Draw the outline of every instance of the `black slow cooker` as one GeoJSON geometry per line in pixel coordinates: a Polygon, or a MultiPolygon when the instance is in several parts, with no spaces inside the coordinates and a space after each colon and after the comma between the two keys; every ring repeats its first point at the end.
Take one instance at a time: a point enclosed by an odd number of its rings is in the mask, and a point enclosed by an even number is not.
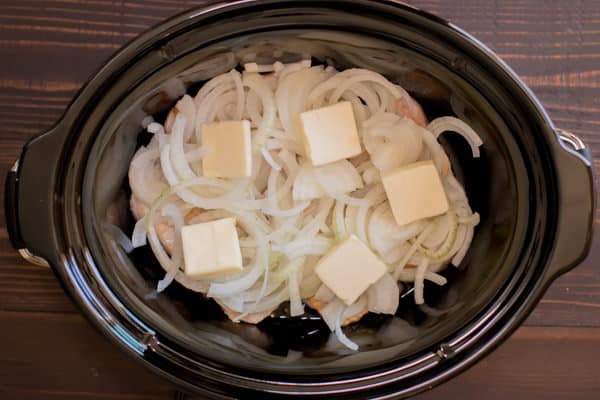
{"type": "Polygon", "coordinates": [[[141,35],[119,52],[86,84],[53,129],[27,143],[6,182],[6,212],[10,239],[27,260],[51,267],[66,290],[89,320],[121,349],[146,366],[182,386],[212,398],[254,398],[326,396],[333,398],[399,398],[428,389],[463,371],[505,340],[529,314],[553,280],[579,263],[589,250],[595,202],[591,159],[588,149],[575,135],[556,129],[535,97],[503,62],[473,37],[441,19],[393,1],[342,0],[338,1],[245,0],[228,3],[216,3],[178,15],[141,35]],[[445,288],[425,288],[432,309],[425,313],[404,296],[396,318],[367,317],[348,331],[349,336],[369,339],[357,354],[334,345],[320,320],[311,315],[298,318],[270,318],[258,326],[229,322],[212,302],[175,284],[159,296],[153,290],[162,273],[147,248],[125,254],[110,225],[130,235],[133,221],[128,209],[127,168],[134,152],[146,139],[141,123],[149,114],[160,120],[181,94],[196,92],[203,82],[247,60],[292,62],[307,56],[340,69],[357,67],[373,69],[405,87],[423,105],[429,118],[453,114],[467,121],[483,137],[482,156],[473,160],[466,144],[459,135],[445,134],[442,143],[450,156],[456,176],[464,184],[473,209],[482,215],[471,249],[461,266],[444,271],[450,282],[445,288]]]}

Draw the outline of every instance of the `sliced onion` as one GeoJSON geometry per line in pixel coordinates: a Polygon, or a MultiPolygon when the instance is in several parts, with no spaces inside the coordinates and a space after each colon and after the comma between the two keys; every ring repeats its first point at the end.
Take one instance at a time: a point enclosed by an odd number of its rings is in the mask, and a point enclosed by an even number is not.
{"type": "MultiPolygon", "coordinates": [[[[429,269],[438,269],[434,265],[430,265],[425,273],[424,278],[425,279],[438,285],[443,286],[447,283],[447,279],[443,276],[437,273],[430,271],[429,269]]],[[[415,267],[411,269],[404,269],[399,275],[398,280],[405,282],[411,282],[415,281],[416,277],[416,272],[415,267]]]]}
{"type": "Polygon", "coordinates": [[[354,321],[357,317],[361,317],[367,310],[367,304],[368,300],[366,294],[363,293],[355,302],[350,305],[346,307],[342,317],[343,317],[342,324],[346,324],[354,321]]]}
{"type": "Polygon", "coordinates": [[[417,250],[422,242],[432,231],[434,227],[434,224],[429,224],[419,235],[414,241],[409,249],[403,258],[394,268],[393,275],[395,279],[399,279],[399,275],[403,270],[408,262],[408,261],[417,250]]]}
{"type": "Polygon", "coordinates": [[[257,74],[252,73],[244,75],[243,84],[258,95],[262,103],[263,112],[261,121],[257,132],[253,138],[253,144],[259,148],[262,148],[267,136],[273,128],[276,116],[276,109],[274,96],[272,90],[264,80],[257,74]]]}
{"type": "Polygon", "coordinates": [[[164,178],[159,161],[160,153],[157,147],[142,147],[137,151],[132,160],[128,173],[129,183],[133,193],[140,201],[146,204],[151,204],[167,187],[167,183],[164,178]]]}
{"type": "Polygon", "coordinates": [[[144,219],[140,218],[136,223],[133,230],[131,242],[133,248],[137,248],[143,246],[147,244],[147,234],[144,219]]]}
{"type": "Polygon", "coordinates": [[[196,143],[202,143],[202,128],[204,124],[213,122],[219,110],[231,101],[235,101],[236,97],[235,88],[235,84],[232,80],[231,75],[227,73],[223,82],[217,85],[213,88],[205,96],[200,94],[208,84],[204,85],[194,100],[196,105],[197,110],[195,124],[195,139],[196,143]]]}
{"type": "Polygon", "coordinates": [[[425,304],[424,297],[424,285],[425,275],[427,271],[427,267],[429,266],[429,260],[423,259],[421,263],[417,267],[414,286],[414,296],[416,304],[425,304]]]}
{"type": "MultiPolygon", "coordinates": [[[[186,118],[182,113],[176,117],[170,137],[169,146],[170,151],[169,154],[171,163],[174,169],[181,180],[186,180],[194,178],[196,176],[190,167],[187,161],[184,150],[184,137],[186,126],[186,118]]],[[[161,155],[161,162],[162,160],[162,153],[161,155]]]]}
{"type": "Polygon", "coordinates": [[[303,226],[301,230],[298,235],[300,237],[311,237],[317,234],[325,222],[333,204],[335,200],[328,198],[323,198],[318,201],[318,205],[314,216],[306,216],[309,222],[303,221],[303,226]]]}
{"type": "Polygon", "coordinates": [[[340,342],[353,351],[357,351],[359,348],[358,344],[349,339],[345,334],[341,326],[342,317],[345,311],[345,307],[342,306],[337,316],[334,330],[337,337],[340,342]]]}
{"type": "Polygon", "coordinates": [[[347,205],[345,212],[344,222],[346,231],[350,234],[356,234],[356,229],[357,231],[356,224],[357,215],[359,208],[360,207],[347,205]]]}
{"type": "Polygon", "coordinates": [[[423,139],[424,135],[429,134],[425,129],[419,126],[410,118],[401,118],[392,113],[392,121],[387,121],[384,113],[378,120],[373,117],[368,128],[365,129],[365,146],[370,153],[372,162],[382,173],[416,161],[423,148],[423,139]]]}
{"type": "Polygon", "coordinates": [[[185,153],[185,158],[188,163],[191,163],[199,161],[209,153],[209,150],[205,147],[196,147],[196,148],[185,153]]]}
{"type": "Polygon", "coordinates": [[[455,227],[456,221],[453,221],[453,217],[452,212],[448,212],[434,219],[436,225],[432,232],[423,242],[423,246],[429,249],[436,248],[443,244],[448,236],[455,227]]]}
{"type": "Polygon", "coordinates": [[[277,171],[281,171],[281,167],[274,159],[268,150],[262,147],[261,152],[261,153],[264,159],[271,167],[273,169],[277,171]]]}
{"type": "Polygon", "coordinates": [[[267,187],[266,194],[268,207],[274,209],[279,210],[277,193],[278,189],[277,187],[279,175],[279,171],[275,169],[271,169],[267,182],[267,187]]]}
{"type": "Polygon", "coordinates": [[[453,257],[451,261],[453,265],[458,267],[464,259],[473,239],[474,232],[474,228],[469,225],[466,229],[465,237],[460,247],[453,257]]]}
{"type": "MultiPolygon", "coordinates": [[[[406,253],[410,251],[412,245],[408,241],[404,241],[395,246],[391,248],[385,253],[380,253],[379,255],[382,261],[389,265],[399,263],[406,253]]],[[[415,264],[412,261],[414,256],[409,259],[410,260],[407,262],[415,264]]],[[[420,255],[419,253],[415,253],[415,255],[420,255]]]]}
{"type": "Polygon", "coordinates": [[[302,112],[307,110],[308,102],[308,95],[313,88],[327,78],[330,74],[324,71],[322,65],[307,69],[301,69],[287,68],[281,72],[279,81],[275,96],[279,115],[284,130],[289,133],[291,139],[299,142],[299,133],[296,126],[295,119],[302,112]]]}
{"type": "Polygon", "coordinates": [[[194,127],[196,116],[196,109],[194,101],[190,96],[186,94],[177,102],[173,110],[169,113],[165,122],[165,131],[171,133],[173,129],[176,118],[180,116],[184,117],[186,121],[184,125],[182,135],[187,142],[194,135],[194,127]]]}
{"type": "Polygon", "coordinates": [[[296,269],[302,265],[304,259],[300,258],[281,265],[278,269],[276,265],[280,263],[274,260],[278,258],[273,256],[271,257],[273,268],[277,270],[271,273],[270,274],[267,270],[265,274],[267,283],[268,284],[264,285],[265,279],[262,283],[258,282],[249,289],[239,296],[246,302],[252,302],[257,303],[261,302],[264,297],[270,295],[280,288],[281,284],[290,279],[288,278],[292,270],[296,269]]]}
{"type": "Polygon", "coordinates": [[[258,307],[258,306],[262,300],[263,300],[266,293],[269,280],[270,268],[269,262],[264,264],[263,273],[263,281],[260,290],[259,294],[255,302],[254,308],[258,307]]]}
{"type": "Polygon", "coordinates": [[[148,125],[154,122],[154,120],[153,116],[149,115],[146,115],[142,120],[140,124],[145,130],[148,126],[148,125]]]}
{"type": "Polygon", "coordinates": [[[310,104],[317,107],[322,105],[324,96],[329,92],[333,91],[331,98],[332,103],[337,102],[340,96],[353,85],[360,82],[372,82],[382,86],[390,91],[392,97],[397,98],[407,95],[405,91],[390,82],[382,76],[372,71],[361,69],[349,69],[334,75],[334,76],[318,85],[310,92],[309,99],[310,104]]]}
{"type": "Polygon", "coordinates": [[[132,242],[123,232],[118,226],[109,223],[105,223],[103,226],[107,232],[123,249],[126,253],[130,253],[134,248],[132,242]]]}
{"type": "Polygon", "coordinates": [[[170,157],[170,146],[171,145],[167,144],[162,147],[161,155],[160,159],[163,173],[166,179],[171,186],[178,184],[180,180],[172,165],[170,157]]]}
{"type": "Polygon", "coordinates": [[[325,196],[326,194],[314,175],[314,168],[306,161],[299,169],[294,182],[292,194],[293,199],[298,201],[316,199],[325,196]]]}
{"type": "Polygon", "coordinates": [[[265,214],[275,216],[284,217],[288,217],[296,215],[301,213],[305,209],[309,206],[310,202],[308,201],[303,201],[291,208],[286,210],[282,210],[276,209],[269,207],[263,207],[262,210],[265,214]]]}
{"type": "Polygon", "coordinates": [[[152,122],[147,125],[146,129],[149,133],[156,134],[160,134],[158,133],[164,134],[165,132],[164,126],[160,124],[155,122],[152,122]]]}
{"type": "Polygon", "coordinates": [[[444,150],[433,134],[429,130],[424,130],[423,138],[423,142],[426,146],[430,156],[439,172],[441,176],[446,176],[451,173],[450,168],[450,162],[444,150]]]}
{"type": "Polygon", "coordinates": [[[345,203],[338,201],[336,201],[333,214],[333,223],[334,227],[333,229],[336,235],[338,241],[345,239],[348,235],[344,219],[345,203]]]}
{"type": "Polygon", "coordinates": [[[241,120],[243,117],[243,113],[245,101],[245,94],[241,77],[240,73],[233,68],[230,73],[235,85],[237,96],[236,103],[236,107],[234,116],[233,120],[241,120]]]}
{"type": "Polygon", "coordinates": [[[246,315],[252,313],[258,313],[277,308],[280,304],[289,299],[289,288],[285,284],[280,291],[276,292],[271,295],[266,297],[258,304],[254,304],[248,307],[244,314],[240,315],[237,319],[238,320],[242,318],[246,315]]]}
{"type": "Polygon", "coordinates": [[[243,276],[235,280],[223,283],[215,282],[211,283],[208,293],[208,297],[229,297],[242,292],[252,287],[262,274],[264,270],[264,266],[256,262],[243,276]]]}
{"type": "Polygon", "coordinates": [[[319,310],[320,315],[329,328],[331,332],[334,332],[336,328],[336,320],[339,315],[344,312],[345,308],[344,304],[337,298],[335,298],[325,306],[319,310]]]}
{"type": "Polygon", "coordinates": [[[275,273],[270,276],[267,284],[263,292],[263,286],[262,282],[257,288],[255,284],[251,289],[245,291],[242,295],[236,296],[249,303],[251,302],[256,303],[260,301],[263,297],[271,294],[281,287],[282,283],[284,283],[289,276],[279,273],[275,273]]]}
{"type": "Polygon", "coordinates": [[[269,263],[269,259],[268,248],[264,237],[251,221],[243,221],[247,218],[243,215],[238,215],[238,220],[243,223],[244,229],[253,236],[257,243],[257,253],[252,266],[244,268],[242,274],[234,279],[222,283],[218,282],[211,283],[207,295],[210,297],[229,297],[240,293],[252,287],[268,267],[269,263]]]}
{"type": "Polygon", "coordinates": [[[167,288],[172,282],[183,263],[183,254],[181,240],[181,230],[184,224],[183,217],[179,209],[173,204],[168,204],[163,207],[162,213],[163,217],[167,217],[171,219],[175,233],[175,240],[173,248],[173,253],[171,261],[171,266],[164,278],[157,283],[157,292],[161,292],[167,288]]]}
{"type": "Polygon", "coordinates": [[[326,253],[332,245],[331,240],[323,237],[316,237],[312,238],[300,238],[293,241],[282,246],[276,245],[272,246],[273,250],[284,253],[289,259],[292,259],[306,255],[321,255],[326,253]]]}
{"type": "Polygon", "coordinates": [[[362,173],[362,178],[366,185],[374,184],[380,182],[381,182],[381,175],[379,171],[376,167],[372,167],[367,169],[362,173]]]}
{"type": "Polygon", "coordinates": [[[242,298],[238,296],[233,296],[231,297],[222,297],[218,299],[218,301],[221,305],[221,303],[230,309],[236,312],[240,313],[244,311],[244,302],[242,298]]]}
{"type": "Polygon", "coordinates": [[[427,125],[427,129],[437,138],[442,133],[446,131],[450,131],[458,133],[466,139],[470,146],[472,151],[473,157],[478,158],[480,154],[479,148],[483,143],[478,134],[465,122],[457,118],[448,116],[438,118],[432,121],[427,125]]]}
{"type": "Polygon", "coordinates": [[[302,272],[302,265],[304,261],[302,258],[300,265],[290,271],[288,283],[290,298],[290,315],[291,317],[302,315],[304,312],[304,306],[300,294],[299,280],[298,277],[302,272]]]}
{"type": "Polygon", "coordinates": [[[458,219],[458,223],[473,227],[478,225],[480,221],[480,217],[478,213],[474,213],[469,216],[463,217],[459,217],[458,219]]]}
{"type": "Polygon", "coordinates": [[[333,197],[342,194],[348,193],[363,187],[363,182],[355,167],[348,160],[341,160],[336,162],[314,168],[314,175],[317,181],[324,191],[333,197]]]}
{"type": "Polygon", "coordinates": [[[346,160],[343,160],[318,167],[311,166],[307,160],[301,167],[294,183],[293,195],[295,199],[309,199],[320,198],[327,194],[336,197],[363,187],[362,179],[352,164],[346,160]]]}
{"type": "Polygon", "coordinates": [[[427,223],[422,219],[406,225],[400,226],[395,221],[389,202],[386,201],[375,208],[368,223],[367,231],[370,245],[381,255],[386,255],[395,248],[399,247],[404,242],[420,234],[423,230],[427,223]]]}
{"type": "MultiPolygon", "coordinates": [[[[425,248],[421,245],[419,246],[419,250],[424,256],[433,261],[440,261],[452,255],[454,250],[457,238],[457,233],[459,228],[456,214],[451,211],[447,213],[451,216],[448,220],[438,218],[437,221],[432,222],[433,227],[432,231],[428,237],[439,228],[440,224],[445,224],[448,226],[440,228],[447,231],[447,233],[444,242],[437,249],[433,250],[425,248]]],[[[428,239],[425,238],[422,243],[428,239]]]]}
{"type": "Polygon", "coordinates": [[[400,297],[400,292],[397,281],[388,273],[386,273],[376,282],[369,287],[367,291],[368,305],[368,311],[370,312],[388,314],[394,315],[399,305],[400,297]]]}

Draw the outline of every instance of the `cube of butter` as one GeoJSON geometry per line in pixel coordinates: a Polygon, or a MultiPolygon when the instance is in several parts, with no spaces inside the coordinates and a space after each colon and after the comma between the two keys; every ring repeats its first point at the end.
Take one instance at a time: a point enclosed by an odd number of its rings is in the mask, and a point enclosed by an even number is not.
{"type": "Polygon", "coordinates": [[[355,156],[361,153],[361,145],[357,130],[351,103],[347,101],[305,112],[300,114],[300,125],[306,153],[311,162],[315,166],[326,164],[355,156]]]}
{"type": "Polygon", "coordinates": [[[350,237],[334,247],[320,259],[315,268],[316,273],[325,285],[335,293],[335,295],[348,305],[354,303],[363,292],[372,284],[379,280],[388,270],[386,265],[359,239],[352,234],[350,237]]]}
{"type": "Polygon", "coordinates": [[[209,222],[184,226],[181,231],[184,257],[184,273],[190,278],[196,280],[229,274],[243,269],[241,253],[236,226],[236,220],[231,217],[209,222]]]}
{"type": "Polygon", "coordinates": [[[206,124],[202,125],[202,146],[207,148],[208,154],[202,159],[203,171],[203,175],[207,177],[216,177],[227,178],[246,177],[251,176],[252,172],[251,137],[250,122],[246,120],[240,121],[229,121],[206,124]]]}
{"type": "Polygon", "coordinates": [[[420,219],[439,215],[446,212],[450,207],[437,169],[432,161],[423,161],[403,166],[387,172],[382,175],[382,182],[397,224],[404,225],[420,219]]]}

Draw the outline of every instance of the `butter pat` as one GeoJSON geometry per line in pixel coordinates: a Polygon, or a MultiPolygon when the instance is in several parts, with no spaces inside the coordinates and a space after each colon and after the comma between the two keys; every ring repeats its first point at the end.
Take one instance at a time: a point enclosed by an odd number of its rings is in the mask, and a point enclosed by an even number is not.
{"type": "Polygon", "coordinates": [[[241,252],[236,227],[236,220],[232,218],[226,218],[205,223],[184,226],[181,232],[184,257],[184,273],[193,280],[205,279],[237,272],[243,270],[241,252]]]}
{"type": "Polygon", "coordinates": [[[329,106],[309,111],[304,112],[300,114],[300,128],[303,136],[305,151],[313,166],[317,166],[326,164],[355,156],[361,153],[361,147],[351,103],[346,101],[329,106]]]}
{"type": "Polygon", "coordinates": [[[423,218],[431,217],[445,213],[450,207],[437,169],[432,161],[423,161],[404,166],[387,172],[382,175],[382,182],[397,224],[404,225],[423,218]]]}
{"type": "Polygon", "coordinates": [[[315,272],[326,286],[339,298],[347,305],[353,304],[358,298],[369,286],[377,281],[388,271],[386,266],[362,241],[353,235],[334,247],[326,254],[321,258],[315,268],[315,272]]]}
{"type": "Polygon", "coordinates": [[[251,137],[250,122],[246,120],[240,121],[228,121],[202,125],[202,146],[208,149],[208,154],[202,159],[203,169],[203,175],[207,177],[218,177],[225,178],[248,177],[252,175],[251,137]]]}

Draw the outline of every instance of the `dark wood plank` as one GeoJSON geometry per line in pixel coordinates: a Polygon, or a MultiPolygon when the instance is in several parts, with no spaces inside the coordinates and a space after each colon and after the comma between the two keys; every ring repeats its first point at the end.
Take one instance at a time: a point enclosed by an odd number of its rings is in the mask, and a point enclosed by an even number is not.
{"type": "Polygon", "coordinates": [[[544,297],[526,322],[527,325],[546,326],[591,326],[600,327],[600,272],[597,267],[600,256],[600,236],[595,234],[590,255],[581,265],[556,280],[548,290],[544,297]]]}
{"type": "Polygon", "coordinates": [[[126,399],[165,399],[172,396],[173,387],[156,377],[119,351],[107,340],[94,330],[90,324],[77,314],[53,314],[0,312],[0,324],[3,328],[0,332],[0,340],[2,347],[0,354],[0,398],[126,399]]]}
{"type": "Polygon", "coordinates": [[[483,398],[492,399],[597,399],[600,392],[600,383],[595,361],[600,355],[598,344],[600,333],[599,328],[540,328],[526,327],[520,329],[503,345],[488,357],[465,373],[441,386],[416,398],[420,400],[445,398],[452,399],[474,400],[483,398]]]}
{"type": "MultiPolygon", "coordinates": [[[[0,343],[6,344],[0,353],[0,392],[1,398],[40,399],[171,399],[176,388],[161,378],[146,371],[116,349],[102,337],[80,315],[0,312],[0,343]]],[[[600,356],[600,328],[523,327],[495,352],[465,373],[429,393],[416,397],[423,400],[444,398],[479,399],[485,396],[491,399],[521,398],[560,399],[568,398],[573,400],[594,399],[600,389],[596,364],[600,356]]]]}

